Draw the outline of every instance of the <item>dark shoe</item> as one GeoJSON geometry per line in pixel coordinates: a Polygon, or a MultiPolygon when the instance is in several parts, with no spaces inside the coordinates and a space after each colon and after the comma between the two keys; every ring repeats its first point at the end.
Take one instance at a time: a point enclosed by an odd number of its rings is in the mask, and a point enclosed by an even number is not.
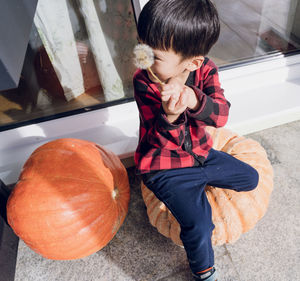
{"type": "Polygon", "coordinates": [[[199,281],[218,281],[217,277],[217,273],[214,267],[212,269],[200,275],[201,274],[193,274],[194,280],[199,281]]]}

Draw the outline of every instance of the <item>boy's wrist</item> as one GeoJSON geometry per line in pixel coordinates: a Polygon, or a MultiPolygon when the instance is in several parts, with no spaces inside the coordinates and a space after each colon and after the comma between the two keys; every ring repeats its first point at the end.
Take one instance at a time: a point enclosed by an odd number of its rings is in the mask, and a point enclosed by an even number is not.
{"type": "Polygon", "coordinates": [[[200,103],[196,94],[192,88],[188,87],[186,87],[189,93],[189,95],[187,107],[192,110],[196,112],[200,105],[200,103]]]}
{"type": "Polygon", "coordinates": [[[166,117],[170,123],[173,123],[179,118],[180,114],[167,114],[166,117]]]}

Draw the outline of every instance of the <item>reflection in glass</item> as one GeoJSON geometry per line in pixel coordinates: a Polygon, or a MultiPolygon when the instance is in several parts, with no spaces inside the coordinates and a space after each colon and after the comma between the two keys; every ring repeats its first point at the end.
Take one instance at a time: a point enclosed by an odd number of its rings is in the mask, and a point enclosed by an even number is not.
{"type": "Polygon", "coordinates": [[[136,42],[136,31],[134,17],[130,1],[78,0],[40,0],[38,6],[32,29],[20,82],[18,89],[0,92],[0,126],[7,125],[19,122],[93,106],[116,100],[125,99],[132,96],[132,76],[135,69],[132,63],[132,50],[136,42]]]}
{"type": "Polygon", "coordinates": [[[286,53],[296,50],[300,48],[300,0],[242,0],[238,1],[232,0],[213,0],[219,12],[221,23],[221,32],[219,40],[208,55],[220,66],[231,64],[276,53],[286,53]]]}

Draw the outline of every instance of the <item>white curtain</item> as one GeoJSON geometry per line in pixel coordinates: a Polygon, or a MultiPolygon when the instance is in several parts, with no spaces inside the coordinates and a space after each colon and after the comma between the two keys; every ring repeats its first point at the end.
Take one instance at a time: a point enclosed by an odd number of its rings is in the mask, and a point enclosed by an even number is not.
{"type": "MultiPolygon", "coordinates": [[[[64,91],[65,96],[68,101],[84,93],[84,82],[75,40],[71,24],[66,0],[39,0],[36,13],[34,20],[36,27],[53,66],[64,91]]],[[[94,5],[93,0],[80,0],[81,11],[84,18],[89,37],[91,48],[93,54],[104,95],[106,102],[124,97],[123,84],[114,64],[103,33],[94,5]]]]}

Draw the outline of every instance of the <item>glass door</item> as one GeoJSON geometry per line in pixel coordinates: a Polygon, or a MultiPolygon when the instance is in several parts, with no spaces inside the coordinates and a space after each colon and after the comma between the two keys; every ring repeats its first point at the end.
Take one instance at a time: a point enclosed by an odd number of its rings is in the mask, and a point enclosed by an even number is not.
{"type": "MultiPolygon", "coordinates": [[[[0,91],[0,131],[43,121],[93,110],[108,106],[133,100],[132,78],[135,68],[132,62],[132,50],[136,43],[136,29],[135,18],[148,0],[113,0],[106,1],[98,0],[57,0],[53,1],[39,0],[31,32],[19,85],[16,89],[0,91]]],[[[209,55],[221,69],[239,65],[245,62],[276,56],[280,54],[292,54],[300,49],[300,0],[239,0],[213,0],[219,12],[221,23],[221,32],[219,40],[211,51],[209,55]]]]}

